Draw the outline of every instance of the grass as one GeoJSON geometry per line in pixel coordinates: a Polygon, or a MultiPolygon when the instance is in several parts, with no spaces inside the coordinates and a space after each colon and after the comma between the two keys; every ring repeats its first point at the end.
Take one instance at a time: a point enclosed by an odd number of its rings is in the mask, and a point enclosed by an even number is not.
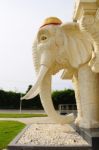
{"type": "Polygon", "coordinates": [[[7,147],[7,146],[12,140],[25,126],[25,125],[26,124],[15,121],[0,121],[0,150],[2,150],[2,149],[7,147]]]}
{"type": "Polygon", "coordinates": [[[0,113],[0,118],[23,118],[36,117],[46,117],[48,115],[44,114],[9,114],[11,113],[8,114],[4,113],[0,113]]]}
{"type": "MultiPolygon", "coordinates": [[[[0,121],[0,150],[2,150],[2,149],[7,147],[7,146],[12,140],[25,126],[25,125],[26,124],[15,121],[0,121]]],[[[8,114],[4,113],[0,113],[0,118],[22,118],[37,117],[45,117],[48,115],[44,114],[16,114],[16,113],[14,114],[10,113],[8,114]]]]}

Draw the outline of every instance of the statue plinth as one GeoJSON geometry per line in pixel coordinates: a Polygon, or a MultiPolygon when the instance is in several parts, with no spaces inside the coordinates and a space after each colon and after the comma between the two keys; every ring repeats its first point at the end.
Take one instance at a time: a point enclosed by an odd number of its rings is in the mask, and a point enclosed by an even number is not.
{"type": "Polygon", "coordinates": [[[77,126],[73,125],[73,128],[86,140],[89,144],[90,146],[91,144],[91,150],[99,150],[99,128],[95,129],[94,128],[92,129],[88,129],[80,128],[77,126]]]}

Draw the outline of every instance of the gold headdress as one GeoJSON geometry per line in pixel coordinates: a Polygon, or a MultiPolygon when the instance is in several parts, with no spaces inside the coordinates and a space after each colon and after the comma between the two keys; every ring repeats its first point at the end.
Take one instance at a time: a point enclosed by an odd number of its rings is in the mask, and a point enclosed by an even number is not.
{"type": "Polygon", "coordinates": [[[55,25],[59,25],[63,23],[62,22],[59,18],[55,17],[48,17],[50,18],[46,18],[40,28],[47,25],[51,24],[55,25]]]}

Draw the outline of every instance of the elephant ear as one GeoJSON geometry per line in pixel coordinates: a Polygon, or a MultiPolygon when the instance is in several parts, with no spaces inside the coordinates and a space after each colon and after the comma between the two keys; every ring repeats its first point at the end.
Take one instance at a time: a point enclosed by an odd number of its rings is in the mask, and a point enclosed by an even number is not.
{"type": "Polygon", "coordinates": [[[80,31],[79,24],[74,22],[69,22],[71,23],[65,23],[61,25],[61,26],[64,31],[65,32],[67,33],[65,34],[71,34],[72,35],[76,33],[74,32],[79,32],[80,31]]]}
{"type": "Polygon", "coordinates": [[[64,33],[66,38],[65,41],[65,45],[66,53],[68,60],[70,64],[73,68],[77,68],[81,65],[88,62],[89,61],[91,57],[91,53],[92,47],[90,40],[90,35],[89,37],[88,33],[81,31],[80,32],[79,24],[77,23],[70,23],[66,24],[62,24],[61,27],[64,33]]]}

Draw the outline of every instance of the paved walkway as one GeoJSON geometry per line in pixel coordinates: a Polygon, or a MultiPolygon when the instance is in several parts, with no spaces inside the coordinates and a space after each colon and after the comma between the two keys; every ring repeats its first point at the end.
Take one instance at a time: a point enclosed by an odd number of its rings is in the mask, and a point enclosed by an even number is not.
{"type": "MultiPolygon", "coordinates": [[[[48,117],[32,117],[30,118],[0,118],[0,120],[7,120],[8,121],[9,120],[14,121],[18,121],[26,124],[27,125],[34,123],[55,123],[48,117]]],[[[45,114],[44,110],[22,110],[21,113],[34,114],[45,114]]],[[[0,113],[20,113],[20,110],[1,110],[0,108],[0,113]]]]}
{"type": "Polygon", "coordinates": [[[52,118],[46,117],[34,117],[30,118],[0,118],[0,120],[5,120],[9,121],[7,120],[14,121],[18,121],[24,123],[28,125],[34,123],[53,123],[55,122],[50,119],[52,118]]]}
{"type": "Polygon", "coordinates": [[[21,110],[17,109],[19,110],[13,109],[0,109],[0,113],[19,113],[20,115],[20,113],[33,114],[45,114],[45,111],[43,110],[22,110],[24,109],[21,110]]]}

